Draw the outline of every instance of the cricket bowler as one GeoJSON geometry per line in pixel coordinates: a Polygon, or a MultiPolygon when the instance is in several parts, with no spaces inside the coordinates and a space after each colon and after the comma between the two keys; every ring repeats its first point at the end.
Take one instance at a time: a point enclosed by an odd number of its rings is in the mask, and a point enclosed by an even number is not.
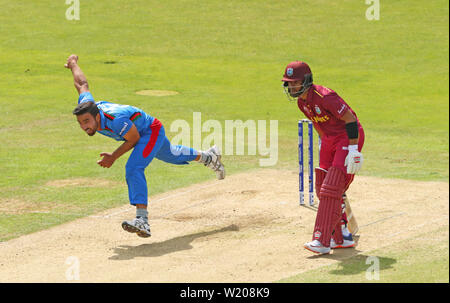
{"type": "Polygon", "coordinates": [[[97,164],[105,168],[110,168],[119,157],[132,150],[125,167],[125,174],[128,190],[130,204],[136,206],[136,216],[132,221],[123,221],[122,226],[124,230],[145,238],[151,236],[147,210],[148,200],[148,192],[146,179],[144,171],[154,158],[177,165],[183,165],[193,161],[197,161],[212,169],[216,173],[217,179],[224,179],[225,175],[224,165],[222,164],[220,151],[214,146],[206,151],[200,151],[181,145],[172,145],[166,136],[164,127],[158,119],[133,106],[117,104],[105,101],[95,102],[89,88],[87,80],[78,64],[78,55],[69,55],[65,67],[72,71],[75,87],[79,95],[78,104],[73,111],[82,130],[90,136],[94,136],[97,132],[103,135],[123,142],[113,153],[102,152],[97,164]]]}
{"type": "Polygon", "coordinates": [[[283,85],[288,98],[297,102],[298,107],[313,124],[321,139],[319,167],[315,169],[316,177],[316,191],[320,201],[316,218],[312,241],[304,244],[304,248],[318,254],[328,254],[332,249],[354,247],[355,243],[351,234],[347,228],[347,219],[345,214],[342,210],[344,202],[343,196],[353,180],[356,173],[361,169],[363,158],[361,152],[364,142],[364,131],[355,113],[345,101],[334,91],[323,86],[313,84],[312,72],[307,63],[300,61],[293,61],[286,66],[283,78],[283,85]]]}

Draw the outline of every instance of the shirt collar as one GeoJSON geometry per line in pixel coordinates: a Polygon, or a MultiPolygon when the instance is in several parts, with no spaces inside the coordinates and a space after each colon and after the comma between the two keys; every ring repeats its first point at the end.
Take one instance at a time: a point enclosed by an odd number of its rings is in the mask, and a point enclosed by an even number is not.
{"type": "Polygon", "coordinates": [[[99,130],[104,130],[106,126],[105,123],[106,125],[106,120],[103,112],[100,108],[99,111],[99,112],[101,119],[100,127],[101,129],[99,130]]]}
{"type": "Polygon", "coordinates": [[[303,98],[298,97],[297,102],[299,104],[311,103],[313,100],[313,86],[311,86],[308,90],[307,96],[306,100],[301,99],[303,98]]]}
{"type": "Polygon", "coordinates": [[[311,85],[308,91],[308,92],[307,96],[306,101],[309,103],[313,101],[313,95],[314,87],[311,85]]]}

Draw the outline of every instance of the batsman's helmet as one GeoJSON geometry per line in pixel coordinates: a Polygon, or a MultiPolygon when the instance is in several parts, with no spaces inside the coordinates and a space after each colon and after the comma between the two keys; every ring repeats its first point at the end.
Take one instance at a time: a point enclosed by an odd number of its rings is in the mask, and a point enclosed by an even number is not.
{"type": "Polygon", "coordinates": [[[284,75],[282,81],[284,82],[283,85],[284,88],[288,97],[297,98],[310,87],[313,83],[312,73],[307,63],[300,61],[293,61],[286,66],[284,75]],[[293,82],[296,81],[301,81],[302,85],[299,91],[295,93],[291,93],[288,87],[288,82],[293,82]]]}

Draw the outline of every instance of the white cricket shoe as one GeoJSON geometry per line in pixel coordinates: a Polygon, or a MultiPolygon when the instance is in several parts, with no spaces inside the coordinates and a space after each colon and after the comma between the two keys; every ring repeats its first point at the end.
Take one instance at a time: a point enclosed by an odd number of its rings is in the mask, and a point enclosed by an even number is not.
{"type": "Polygon", "coordinates": [[[215,171],[218,180],[219,179],[220,180],[225,178],[225,169],[223,164],[221,161],[221,154],[219,150],[216,146],[213,146],[204,153],[208,156],[206,162],[205,160],[204,165],[210,168],[215,171]]]}
{"type": "Polygon", "coordinates": [[[326,247],[321,244],[318,240],[313,240],[313,241],[305,243],[304,246],[304,248],[312,252],[319,254],[326,254],[330,253],[331,249],[330,247],[326,247]]]}
{"type": "Polygon", "coordinates": [[[122,228],[127,231],[131,233],[135,233],[140,237],[146,238],[151,236],[150,228],[149,224],[145,220],[140,217],[137,217],[130,221],[123,221],[122,224],[122,228]]]}
{"type": "Polygon", "coordinates": [[[341,244],[337,244],[334,240],[332,237],[330,243],[330,247],[331,249],[342,248],[350,248],[355,247],[356,244],[351,234],[347,235],[349,236],[344,236],[343,239],[343,243],[341,244]]]}

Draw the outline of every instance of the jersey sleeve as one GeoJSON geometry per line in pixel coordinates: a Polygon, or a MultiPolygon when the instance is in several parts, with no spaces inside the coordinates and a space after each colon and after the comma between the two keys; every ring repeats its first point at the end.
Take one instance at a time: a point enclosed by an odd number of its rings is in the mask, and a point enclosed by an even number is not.
{"type": "Polygon", "coordinates": [[[86,102],[95,102],[95,101],[91,93],[89,92],[85,92],[81,94],[80,95],[78,100],[78,104],[86,102]]]}
{"type": "Polygon", "coordinates": [[[334,116],[339,119],[344,115],[349,108],[348,106],[340,96],[335,93],[331,93],[333,94],[326,95],[324,98],[323,107],[327,110],[334,116]]]}
{"type": "Polygon", "coordinates": [[[131,128],[133,124],[133,122],[127,118],[125,117],[118,117],[113,120],[112,127],[113,132],[120,136],[121,137],[125,136],[131,128]]]}

